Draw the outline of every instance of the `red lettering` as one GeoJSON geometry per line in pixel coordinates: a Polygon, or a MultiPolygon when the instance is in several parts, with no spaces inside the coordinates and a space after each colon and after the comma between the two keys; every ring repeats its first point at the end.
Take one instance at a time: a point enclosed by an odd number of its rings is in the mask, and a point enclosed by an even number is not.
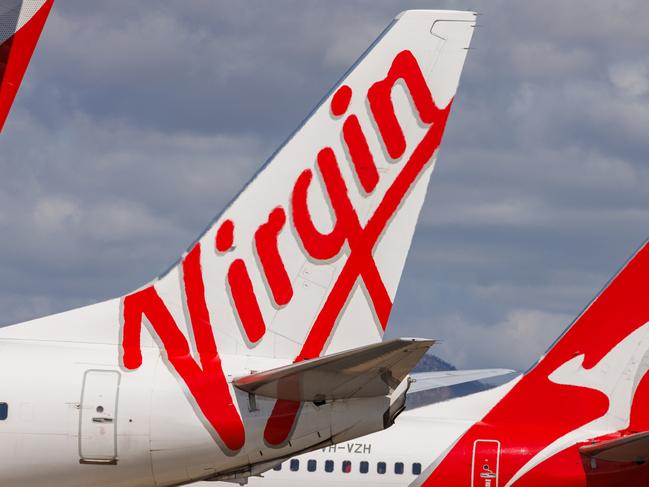
{"type": "MultiPolygon", "coordinates": [[[[408,50],[397,55],[385,79],[374,84],[367,93],[370,107],[390,157],[397,159],[405,153],[406,143],[391,100],[391,91],[398,80],[404,80],[422,121],[432,125],[386,193],[375,212],[363,228],[349,197],[348,190],[333,150],[327,147],[318,153],[317,164],[334,217],[333,229],[327,233],[320,232],[313,222],[307,201],[313,170],[302,171],[296,182],[291,196],[292,220],[304,250],[314,260],[327,261],[340,254],[346,243],[349,253],[342,269],[321,308],[295,361],[319,357],[357,283],[364,285],[380,325],[385,331],[392,303],[373,256],[376,243],[439,145],[451,104],[441,111],[436,107],[415,59],[408,50]]],[[[234,404],[220,361],[206,304],[200,257],[200,243],[182,261],[184,289],[189,316],[199,355],[200,365],[192,358],[189,344],[153,285],[124,298],[123,361],[125,368],[136,369],[142,364],[140,345],[142,317],[146,316],[163,344],[167,359],[185,383],[206,419],[229,449],[238,451],[246,441],[243,423],[234,404]]],[[[255,247],[274,302],[281,307],[292,300],[293,288],[278,250],[278,236],[286,222],[285,211],[280,206],[270,213],[268,220],[255,231],[255,247]]],[[[237,258],[229,266],[227,278],[236,313],[250,342],[256,343],[264,336],[266,328],[245,262],[237,258]]],[[[376,188],[379,175],[358,118],[352,114],[343,123],[343,137],[362,187],[368,194],[376,188]]],[[[265,441],[278,446],[287,440],[300,408],[300,402],[279,400],[275,405],[264,432],[265,441]]],[[[234,247],[234,223],[227,219],[218,230],[215,239],[216,250],[223,253],[234,247]]],[[[351,88],[343,85],[333,97],[331,107],[333,116],[342,116],[348,109],[352,94],[351,88]]]]}
{"type": "Polygon", "coordinates": [[[215,244],[217,251],[222,253],[226,252],[231,249],[233,245],[234,235],[234,223],[230,220],[225,220],[222,224],[217,231],[216,235],[215,244]]]}
{"type": "Polygon", "coordinates": [[[230,291],[239,319],[248,339],[252,344],[256,343],[264,336],[266,329],[265,324],[253,287],[245,262],[241,259],[236,259],[230,266],[228,273],[228,280],[230,291]]]}
{"type": "MultiPolygon", "coordinates": [[[[367,194],[371,193],[375,188],[380,178],[366,139],[362,131],[358,117],[355,115],[350,115],[345,121],[343,125],[343,136],[349,152],[350,158],[362,187],[367,194]]],[[[341,116],[348,110],[352,95],[352,91],[349,86],[343,85],[337,90],[332,99],[331,106],[332,114],[337,117],[341,116]]]]}
{"type": "Polygon", "coordinates": [[[291,282],[278,250],[278,236],[286,222],[286,218],[285,211],[280,207],[273,210],[270,214],[267,222],[259,227],[255,234],[255,246],[268,284],[274,300],[277,305],[282,306],[289,303],[293,295],[293,291],[291,282]]]}
{"type": "Polygon", "coordinates": [[[331,106],[331,110],[333,115],[337,117],[342,116],[346,111],[349,105],[352,95],[352,91],[350,87],[346,85],[343,85],[337,90],[332,99],[331,106]]]}
{"type": "MultiPolygon", "coordinates": [[[[372,284],[368,286],[368,275],[370,279],[376,268],[370,253],[380,236],[440,144],[452,102],[445,109],[437,110],[438,116],[397,177],[389,188],[377,209],[363,229],[354,228],[353,219],[345,207],[348,201],[346,188],[338,188],[340,182],[335,174],[337,170],[332,163],[326,160],[318,161],[329,195],[336,194],[332,201],[337,218],[341,214],[346,216],[350,235],[355,235],[357,250],[351,253],[318,315],[295,362],[320,355],[327,341],[361,271],[369,266],[370,271],[365,271],[362,275],[368,290],[373,289],[376,294],[372,299],[380,321],[383,312],[386,323],[390,310],[382,307],[388,305],[380,296],[375,280],[369,280],[372,284]],[[329,174],[328,179],[324,174],[329,174]]],[[[264,431],[266,441],[273,445],[279,445],[286,441],[299,411],[299,404],[290,405],[291,401],[278,400],[264,431]],[[292,420],[288,422],[287,411],[294,411],[292,420]]],[[[293,209],[294,221],[296,215],[295,192],[307,190],[297,185],[308,185],[311,176],[305,177],[306,171],[299,178],[294,191],[293,209]]],[[[296,220],[294,222],[305,248],[309,252],[304,238],[310,239],[309,235],[299,231],[296,220]]],[[[300,213],[304,210],[298,207],[298,219],[303,223],[307,220],[306,216],[300,213]]],[[[309,247],[315,246],[315,242],[309,242],[309,247]]],[[[297,203],[307,200],[300,197],[297,203]]]]}
{"type": "MultiPolygon", "coordinates": [[[[371,298],[381,325],[385,330],[392,304],[372,255],[372,247],[365,236],[357,214],[349,198],[347,188],[334,154],[332,148],[325,148],[318,153],[317,164],[323,179],[335,216],[334,230],[326,236],[316,230],[311,219],[306,201],[308,187],[299,188],[302,193],[299,199],[294,199],[293,210],[295,227],[305,249],[312,257],[326,260],[337,254],[343,243],[347,240],[350,252],[344,271],[344,291],[339,291],[341,302],[335,302],[334,306],[339,312],[350,293],[358,277],[361,277],[371,298]]],[[[306,350],[299,359],[318,357],[322,347],[316,346],[306,350]]],[[[314,328],[322,325],[316,320],[314,328]]],[[[326,339],[322,334],[315,333],[326,339]]]]}
{"type": "Polygon", "coordinates": [[[368,93],[368,99],[370,107],[387,150],[392,159],[397,159],[404,154],[406,147],[405,137],[396,116],[391,95],[394,85],[400,80],[404,81],[409,91],[421,121],[427,124],[432,124],[440,114],[439,109],[435,104],[424,77],[413,54],[406,50],[398,54],[394,60],[386,78],[373,84],[368,93]]]}
{"type": "Polygon", "coordinates": [[[286,400],[278,400],[275,405],[267,423],[264,433],[264,439],[268,444],[276,447],[285,443],[295,423],[295,420],[301,406],[301,402],[286,400]]]}
{"type": "Polygon", "coordinates": [[[358,119],[357,115],[352,115],[344,122],[343,129],[343,137],[348,148],[351,160],[362,187],[367,194],[371,193],[375,188],[379,180],[379,175],[372,155],[358,119]]]}
{"type": "Polygon", "coordinates": [[[312,171],[308,169],[301,173],[294,187],[292,198],[292,216],[294,226],[301,238],[302,244],[308,255],[317,260],[329,260],[339,253],[345,240],[345,230],[342,226],[343,222],[337,219],[331,232],[327,234],[321,233],[316,227],[312,220],[307,204],[308,188],[313,177],[312,171]]]}
{"type": "Polygon", "coordinates": [[[223,371],[214,338],[209,314],[205,300],[204,285],[201,272],[200,255],[200,244],[197,244],[183,261],[182,266],[186,300],[194,337],[199,355],[200,366],[192,356],[187,340],[176,324],[171,314],[153,286],[148,287],[124,298],[123,363],[126,368],[132,370],[139,368],[142,363],[140,344],[140,338],[143,315],[147,317],[153,329],[163,344],[167,359],[185,383],[200,410],[228,449],[235,451],[241,449],[245,442],[245,432],[242,420],[234,404],[226,378],[223,371]]]}

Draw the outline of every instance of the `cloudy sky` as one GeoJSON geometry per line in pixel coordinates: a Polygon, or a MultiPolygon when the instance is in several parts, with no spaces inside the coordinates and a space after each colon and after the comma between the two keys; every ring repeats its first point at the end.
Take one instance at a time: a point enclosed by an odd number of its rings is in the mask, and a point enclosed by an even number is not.
{"type": "Polygon", "coordinates": [[[482,13],[433,179],[391,319],[390,336],[425,336],[444,340],[435,353],[461,367],[498,366],[525,368],[537,358],[649,235],[649,4],[645,1],[573,1],[405,2],[401,1],[231,1],[205,0],[88,2],[84,0],[58,0],[14,109],[0,140],[0,323],[7,324],[116,296],[136,288],[170,265],[397,13],[406,7],[477,9],[482,13]]]}

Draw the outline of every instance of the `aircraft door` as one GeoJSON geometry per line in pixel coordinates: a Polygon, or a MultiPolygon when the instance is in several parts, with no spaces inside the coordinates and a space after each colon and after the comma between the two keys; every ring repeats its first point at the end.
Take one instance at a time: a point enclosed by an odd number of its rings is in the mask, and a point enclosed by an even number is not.
{"type": "Polygon", "coordinates": [[[495,440],[476,440],[474,443],[472,465],[472,480],[471,487],[498,487],[498,474],[500,455],[500,442],[495,440]]]}
{"type": "Polygon", "coordinates": [[[82,463],[116,463],[117,459],[117,412],[120,377],[119,371],[99,370],[89,370],[85,372],[80,407],[79,453],[82,463]]]}

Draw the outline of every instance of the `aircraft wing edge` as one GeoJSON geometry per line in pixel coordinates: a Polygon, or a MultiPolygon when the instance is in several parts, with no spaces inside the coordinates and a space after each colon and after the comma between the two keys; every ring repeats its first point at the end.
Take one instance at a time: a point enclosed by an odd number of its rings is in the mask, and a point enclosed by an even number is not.
{"type": "Polygon", "coordinates": [[[649,431],[646,431],[622,437],[586,445],[579,447],[580,454],[588,459],[601,460],[613,462],[646,462],[649,458],[649,431]]]}
{"type": "Polygon", "coordinates": [[[346,399],[354,397],[378,397],[388,395],[405,379],[421,358],[434,343],[434,340],[403,338],[377,343],[338,353],[236,378],[233,382],[234,386],[246,392],[266,397],[296,401],[316,401],[346,399]]]}
{"type": "Polygon", "coordinates": [[[413,393],[456,385],[497,377],[518,373],[511,369],[472,369],[470,370],[463,370],[441,371],[414,373],[410,375],[411,383],[408,393],[413,393]]]}

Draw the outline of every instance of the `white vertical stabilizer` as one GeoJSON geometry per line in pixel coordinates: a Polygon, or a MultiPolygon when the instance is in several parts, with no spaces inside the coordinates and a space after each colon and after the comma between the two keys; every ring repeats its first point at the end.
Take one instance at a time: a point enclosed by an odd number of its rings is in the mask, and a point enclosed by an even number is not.
{"type": "Polygon", "coordinates": [[[180,260],[169,272],[127,297],[0,330],[0,337],[93,342],[123,344],[127,361],[130,347],[153,346],[152,336],[167,348],[164,327],[175,328],[190,344],[203,339],[192,320],[209,326],[220,354],[240,354],[298,360],[381,341],[396,292],[475,24],[475,14],[468,12],[418,10],[402,12],[365,54],[180,260]]]}

